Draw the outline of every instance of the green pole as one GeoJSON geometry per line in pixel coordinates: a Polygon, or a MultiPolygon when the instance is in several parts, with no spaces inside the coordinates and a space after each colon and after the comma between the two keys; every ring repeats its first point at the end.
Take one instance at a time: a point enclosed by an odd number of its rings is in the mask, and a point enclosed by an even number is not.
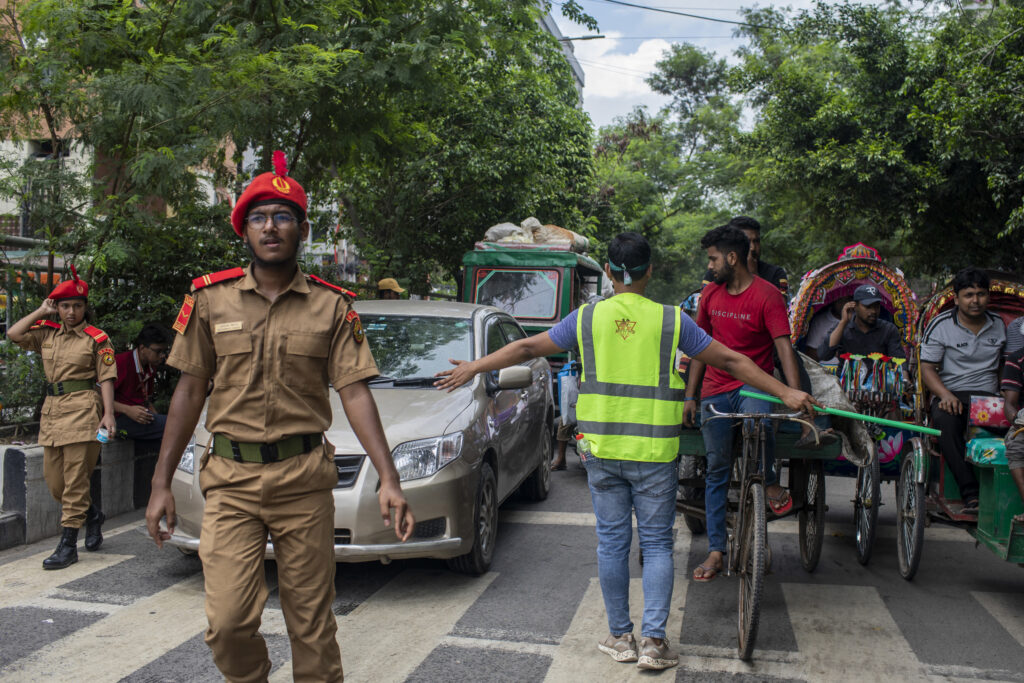
{"type": "MultiPolygon", "coordinates": [[[[905,430],[914,431],[933,436],[940,436],[941,432],[939,430],[910,423],[867,415],[845,410],[827,407],[819,407],[815,410],[837,416],[869,422],[905,430]]],[[[779,404],[783,404],[782,400],[772,396],[746,390],[741,390],[740,395],[751,398],[763,400],[779,404]]]]}

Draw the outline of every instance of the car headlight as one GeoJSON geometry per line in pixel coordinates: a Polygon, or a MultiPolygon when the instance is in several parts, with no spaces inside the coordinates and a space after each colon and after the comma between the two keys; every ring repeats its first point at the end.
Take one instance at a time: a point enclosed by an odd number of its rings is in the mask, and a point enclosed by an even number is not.
{"type": "Polygon", "coordinates": [[[185,448],[182,456],[177,467],[177,469],[190,474],[194,473],[195,456],[196,440],[194,436],[193,436],[188,443],[185,448]]]}
{"type": "Polygon", "coordinates": [[[392,456],[401,481],[406,481],[430,476],[460,456],[463,442],[463,436],[460,432],[444,436],[407,442],[399,445],[392,451],[392,456]]]}

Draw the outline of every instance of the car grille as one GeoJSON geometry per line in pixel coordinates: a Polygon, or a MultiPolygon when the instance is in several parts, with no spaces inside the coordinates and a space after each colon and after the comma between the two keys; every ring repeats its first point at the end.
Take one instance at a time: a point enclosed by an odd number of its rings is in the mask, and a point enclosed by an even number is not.
{"type": "Polygon", "coordinates": [[[338,475],[338,482],[334,488],[348,488],[353,486],[359,473],[366,455],[335,455],[334,460],[338,475]]]}
{"type": "Polygon", "coordinates": [[[417,523],[414,528],[413,537],[418,538],[431,538],[444,535],[446,528],[446,519],[442,517],[429,520],[417,523]]]}
{"type": "Polygon", "coordinates": [[[351,543],[352,534],[350,529],[335,528],[334,531],[334,545],[346,545],[351,543]]]}

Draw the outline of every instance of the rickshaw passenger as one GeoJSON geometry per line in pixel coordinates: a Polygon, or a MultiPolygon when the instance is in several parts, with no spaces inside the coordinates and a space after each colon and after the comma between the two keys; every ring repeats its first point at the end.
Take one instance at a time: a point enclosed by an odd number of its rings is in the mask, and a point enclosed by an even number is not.
{"type": "MultiPolygon", "coordinates": [[[[1024,414],[1021,410],[1021,393],[1024,381],[1024,349],[1019,349],[1012,357],[1008,355],[1002,372],[1001,390],[1004,400],[1004,415],[1012,425],[1005,439],[1005,451],[1010,473],[1023,500],[1024,498],[1024,414]]],[[[1014,521],[1024,524],[1024,513],[1014,516],[1014,521]]]]}
{"type": "Polygon", "coordinates": [[[818,352],[822,342],[826,341],[830,333],[839,323],[842,317],[842,312],[845,305],[853,299],[849,295],[837,299],[827,308],[819,311],[812,317],[804,342],[804,352],[809,356],[823,365],[838,366],[837,360],[822,362],[818,352]]]}
{"type": "Polygon", "coordinates": [[[893,323],[879,318],[881,307],[881,298],[876,287],[872,285],[861,285],[855,291],[852,301],[844,305],[840,320],[818,348],[819,361],[827,361],[842,353],[847,353],[866,356],[876,352],[892,357],[902,358],[906,356],[902,348],[898,329],[893,323]]]}
{"type": "Polygon", "coordinates": [[[1020,316],[1007,325],[1007,332],[1006,345],[1004,351],[1006,359],[1010,358],[1018,352],[1024,349],[1024,316],[1020,316]]]}
{"type": "Polygon", "coordinates": [[[938,315],[926,329],[921,348],[921,377],[933,396],[930,410],[933,426],[941,431],[939,439],[940,449],[955,479],[964,502],[963,513],[977,513],[979,487],[972,468],[965,460],[966,443],[965,437],[972,395],[994,396],[998,387],[998,372],[1006,335],[1005,326],[1000,316],[988,310],[990,280],[987,274],[977,268],[966,268],[957,273],[953,281],[955,307],[938,315]]]}
{"type": "MultiPolygon", "coordinates": [[[[747,268],[749,241],[742,231],[726,224],[710,231],[702,239],[701,246],[707,250],[710,270],[714,273],[715,281],[703,290],[698,309],[697,324],[723,345],[750,358],[766,373],[773,373],[773,350],[778,353],[788,385],[795,390],[801,388],[796,355],[790,340],[790,328],[784,299],[778,290],[765,280],[751,273],[747,268]]],[[[769,402],[740,396],[739,390],[746,386],[743,381],[722,370],[710,368],[705,376],[705,364],[695,358],[691,362],[690,380],[686,387],[684,424],[694,426],[696,389],[703,379],[701,412],[704,423],[702,430],[708,462],[705,496],[709,557],[692,572],[695,581],[710,581],[721,571],[726,544],[726,506],[732,454],[732,425],[726,420],[709,421],[712,405],[720,412],[772,412],[769,402]]],[[[780,515],[792,510],[792,501],[787,490],[780,486],[774,464],[774,432],[769,425],[766,442],[765,483],[768,502],[773,512],[780,515]]]]}

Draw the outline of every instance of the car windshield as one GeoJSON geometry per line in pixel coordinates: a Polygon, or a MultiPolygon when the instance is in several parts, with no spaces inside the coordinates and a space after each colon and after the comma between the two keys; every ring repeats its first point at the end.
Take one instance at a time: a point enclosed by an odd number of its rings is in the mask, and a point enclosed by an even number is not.
{"type": "Polygon", "coordinates": [[[477,271],[476,296],[477,303],[495,306],[518,318],[552,319],[556,316],[557,308],[559,273],[556,269],[524,270],[482,269],[477,271]]]}
{"type": "MultiPolygon", "coordinates": [[[[363,314],[361,319],[381,376],[395,380],[431,377],[440,371],[450,369],[449,359],[472,360],[472,329],[470,320],[459,318],[409,315],[385,315],[363,314]]],[[[380,386],[390,386],[385,381],[380,386]]]]}

